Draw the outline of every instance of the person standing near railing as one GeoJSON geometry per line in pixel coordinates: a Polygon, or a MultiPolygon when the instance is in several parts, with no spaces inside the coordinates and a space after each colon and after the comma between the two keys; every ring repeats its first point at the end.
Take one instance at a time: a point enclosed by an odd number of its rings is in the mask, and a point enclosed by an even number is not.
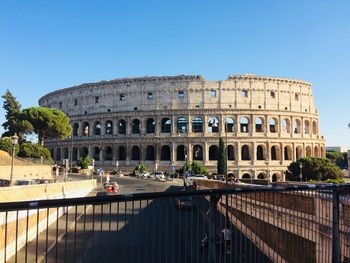
{"type": "Polygon", "coordinates": [[[224,244],[227,255],[228,254],[232,253],[230,251],[230,250],[232,235],[232,233],[230,229],[229,228],[229,223],[226,223],[226,224],[225,228],[221,231],[223,236],[224,244]]]}

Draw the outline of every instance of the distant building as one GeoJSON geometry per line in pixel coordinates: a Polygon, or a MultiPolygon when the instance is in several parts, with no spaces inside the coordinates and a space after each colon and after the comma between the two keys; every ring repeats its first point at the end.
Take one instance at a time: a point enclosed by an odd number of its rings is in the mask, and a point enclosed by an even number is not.
{"type": "Polygon", "coordinates": [[[328,146],[330,147],[326,147],[326,151],[341,152],[346,152],[350,150],[350,147],[334,146],[328,146]]]}

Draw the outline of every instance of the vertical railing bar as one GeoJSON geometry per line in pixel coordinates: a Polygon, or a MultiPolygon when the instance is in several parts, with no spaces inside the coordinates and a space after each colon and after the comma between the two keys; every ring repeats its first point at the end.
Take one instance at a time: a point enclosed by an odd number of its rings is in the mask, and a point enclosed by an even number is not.
{"type": "Polygon", "coordinates": [[[59,207],[56,207],[56,231],[55,235],[56,233],[55,240],[55,262],[59,261],[58,260],[58,231],[59,215],[59,207]]]}
{"type": "MultiPolygon", "coordinates": [[[[156,203],[156,199],[153,199],[152,217],[152,244],[155,244],[155,217],[156,203]]],[[[155,251],[153,250],[156,250],[152,248],[152,262],[155,262],[155,251]]]]}
{"type": "Polygon", "coordinates": [[[15,249],[15,263],[17,263],[18,257],[18,251],[17,253],[18,249],[18,225],[19,217],[18,219],[19,215],[19,211],[17,209],[16,214],[16,234],[15,249]]]}
{"type": "Polygon", "coordinates": [[[76,260],[76,245],[77,229],[77,205],[75,205],[74,223],[74,243],[73,247],[74,245],[73,257],[74,263],[76,260]]]}
{"type": "MultiPolygon", "coordinates": [[[[134,223],[135,225],[135,220],[134,216],[135,216],[134,212],[135,206],[134,204],[135,200],[132,200],[131,207],[132,211],[131,216],[131,228],[132,236],[136,236],[135,234],[135,230],[134,223]]],[[[134,253],[131,253],[131,257],[130,258],[131,262],[136,262],[132,259],[134,259],[134,253]]],[[[132,246],[136,246],[136,242],[134,237],[134,239],[132,239],[134,243],[132,243],[132,246]]]]}
{"type": "MultiPolygon", "coordinates": [[[[171,255],[172,263],[176,262],[175,261],[175,246],[174,242],[172,242],[171,251],[171,255]]],[[[175,215],[176,214],[172,213],[172,236],[175,237],[175,215]]],[[[173,196],[171,199],[173,203],[175,203],[175,199],[173,196]]],[[[174,240],[173,238],[172,241],[174,240]]]]}
{"type": "MultiPolygon", "coordinates": [[[[168,251],[168,216],[169,218],[168,214],[169,210],[168,212],[168,206],[170,198],[168,196],[165,200],[164,198],[165,208],[165,226],[164,230],[165,234],[165,247],[164,251],[168,251]]],[[[165,260],[167,260],[166,257],[166,253],[163,252],[163,254],[165,258],[165,260]]]]}
{"type": "Polygon", "coordinates": [[[45,254],[45,262],[47,263],[48,257],[48,240],[49,224],[49,219],[50,213],[49,208],[47,208],[46,217],[46,240],[45,244],[46,242],[45,247],[46,245],[45,254]]]}
{"type": "Polygon", "coordinates": [[[135,262],[139,262],[142,261],[141,256],[142,242],[144,239],[144,234],[142,230],[143,230],[142,223],[142,200],[139,200],[139,218],[138,231],[140,234],[140,239],[139,241],[140,245],[137,251],[137,261],[135,262]]]}
{"type": "Polygon", "coordinates": [[[8,211],[6,211],[5,214],[5,233],[4,248],[4,262],[6,262],[7,258],[7,254],[6,256],[7,250],[7,233],[8,229],[7,231],[8,225],[7,227],[8,223],[8,211]]]}
{"type": "Polygon", "coordinates": [[[193,231],[194,227],[193,226],[193,219],[194,207],[193,209],[194,201],[194,196],[191,196],[192,203],[191,210],[191,217],[190,221],[191,221],[190,225],[190,229],[191,233],[190,234],[190,262],[193,262],[193,238],[194,240],[193,233],[194,235],[193,231]]]}
{"type": "MultiPolygon", "coordinates": [[[[198,196],[196,196],[195,199],[196,202],[193,204],[198,205],[198,210],[196,212],[197,217],[197,221],[196,219],[197,223],[196,225],[197,227],[196,232],[199,238],[198,240],[201,241],[201,237],[204,235],[200,234],[199,224],[200,208],[199,201],[200,197],[198,196]]],[[[199,250],[197,247],[196,252],[197,250],[196,261],[198,263],[199,261],[199,252],[201,248],[201,246],[199,250]]],[[[204,254],[204,250],[203,248],[203,252],[204,254]]],[[[201,244],[201,243],[199,244],[200,246],[201,244]]],[[[198,246],[198,244],[196,245],[198,246]]]]}
{"type": "Polygon", "coordinates": [[[232,204],[232,194],[233,196],[232,192],[228,197],[229,197],[229,202],[227,208],[228,206],[229,223],[229,227],[231,235],[231,237],[229,247],[230,254],[229,258],[229,262],[232,262],[233,246],[233,223],[231,209],[233,207],[232,204]]]}
{"type": "Polygon", "coordinates": [[[182,251],[181,246],[181,228],[182,224],[181,219],[181,205],[180,203],[179,210],[179,214],[178,212],[179,220],[179,229],[178,233],[179,237],[178,242],[178,250],[179,248],[178,255],[178,262],[180,263],[181,261],[181,249],[182,251]]]}
{"type": "MultiPolygon", "coordinates": [[[[148,259],[148,255],[149,257],[148,253],[148,249],[145,249],[145,260],[147,263],[148,259]]],[[[150,230],[148,228],[146,229],[145,227],[143,232],[145,235],[146,237],[147,234],[147,230],[150,230]]],[[[147,198],[146,203],[146,208],[149,209],[148,204],[149,206],[149,201],[147,198]]]]}
{"type": "Polygon", "coordinates": [[[92,216],[92,242],[91,240],[92,245],[91,246],[92,255],[91,258],[93,263],[94,261],[94,252],[93,254],[94,249],[94,245],[95,231],[95,204],[92,205],[93,210],[92,213],[93,213],[92,216]]]}
{"type": "Polygon", "coordinates": [[[339,208],[340,202],[339,193],[337,190],[333,190],[332,198],[333,196],[332,205],[332,255],[332,263],[339,263],[341,259],[340,242],[339,220],[339,208]]]}
{"type": "Polygon", "coordinates": [[[225,259],[226,252],[225,250],[223,254],[223,244],[221,239],[222,237],[222,226],[225,225],[225,221],[223,224],[222,220],[224,216],[225,218],[225,214],[223,210],[224,208],[223,201],[223,197],[221,194],[219,201],[220,206],[219,204],[220,213],[218,213],[219,217],[217,221],[216,222],[218,221],[218,224],[219,240],[217,240],[217,227],[215,227],[215,243],[217,243],[218,241],[219,247],[219,262],[221,262],[221,260],[224,256],[225,259]]]}
{"type": "Polygon", "coordinates": [[[67,245],[68,239],[67,241],[68,235],[68,215],[69,211],[68,210],[68,206],[66,207],[65,226],[65,247],[64,258],[66,263],[67,261],[67,247],[68,243],[67,245]]]}
{"type": "Polygon", "coordinates": [[[35,262],[38,262],[38,246],[39,230],[38,232],[39,228],[39,209],[37,209],[36,212],[37,212],[36,217],[36,223],[37,221],[36,228],[36,240],[35,245],[36,243],[35,247],[36,245],[35,250],[35,262]]]}
{"type": "Polygon", "coordinates": [[[112,245],[112,237],[111,224],[112,218],[111,220],[112,215],[112,211],[111,213],[112,208],[112,204],[110,201],[109,206],[109,212],[108,227],[108,246],[111,246],[112,249],[111,243],[112,245]]]}
{"type": "MultiPolygon", "coordinates": [[[[86,231],[86,204],[85,203],[84,208],[83,212],[84,210],[83,226],[83,231],[82,235],[83,243],[83,250],[85,249],[86,241],[85,242],[86,238],[85,239],[86,231]]],[[[84,262],[85,254],[86,253],[84,250],[83,256],[84,254],[83,258],[83,262],[84,262]]]]}
{"type": "Polygon", "coordinates": [[[25,248],[25,262],[27,262],[28,258],[28,236],[29,220],[29,210],[27,210],[26,225],[26,240],[25,245],[26,243],[25,248]]]}

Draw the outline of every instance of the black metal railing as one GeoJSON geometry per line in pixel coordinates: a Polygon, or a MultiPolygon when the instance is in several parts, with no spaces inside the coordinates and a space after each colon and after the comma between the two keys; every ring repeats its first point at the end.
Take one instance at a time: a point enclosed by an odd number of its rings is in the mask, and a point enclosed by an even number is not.
{"type": "Polygon", "coordinates": [[[178,191],[171,189],[165,192],[116,195],[26,202],[0,203],[0,262],[164,262],[326,262],[346,262],[350,257],[350,202],[349,197],[350,185],[334,186],[263,187],[178,191]]]}

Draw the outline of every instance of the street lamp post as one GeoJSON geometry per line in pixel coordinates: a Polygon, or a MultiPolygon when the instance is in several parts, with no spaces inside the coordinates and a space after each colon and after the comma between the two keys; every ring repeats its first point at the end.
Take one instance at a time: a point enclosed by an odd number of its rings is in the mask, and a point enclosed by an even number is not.
{"type": "Polygon", "coordinates": [[[13,185],[13,175],[14,161],[16,146],[18,142],[19,137],[18,137],[16,133],[11,137],[11,142],[13,146],[12,153],[11,169],[10,178],[10,185],[13,185]]]}
{"type": "Polygon", "coordinates": [[[299,177],[301,182],[302,182],[302,173],[303,163],[302,165],[301,161],[299,165],[300,171],[299,177]]]}

